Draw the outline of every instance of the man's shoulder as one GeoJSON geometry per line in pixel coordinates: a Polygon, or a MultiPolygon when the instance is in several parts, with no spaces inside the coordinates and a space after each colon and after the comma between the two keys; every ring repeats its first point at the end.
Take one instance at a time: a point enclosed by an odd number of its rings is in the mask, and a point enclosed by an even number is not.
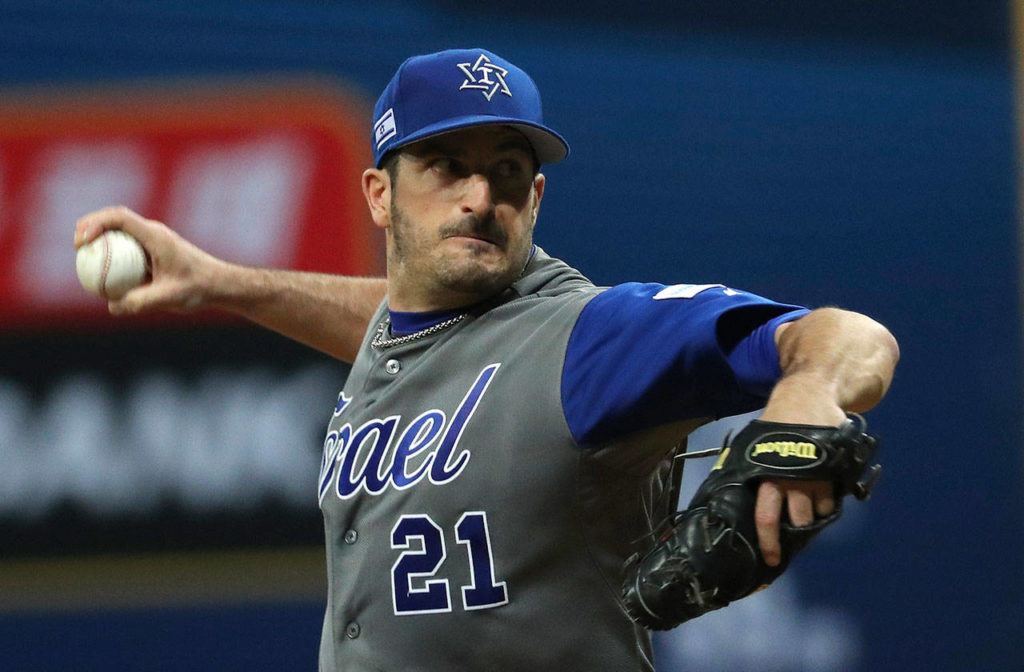
{"type": "Polygon", "coordinates": [[[530,259],[522,275],[511,287],[519,297],[549,297],[582,293],[594,293],[599,291],[585,275],[562,260],[546,253],[543,249],[535,246],[530,259]]]}

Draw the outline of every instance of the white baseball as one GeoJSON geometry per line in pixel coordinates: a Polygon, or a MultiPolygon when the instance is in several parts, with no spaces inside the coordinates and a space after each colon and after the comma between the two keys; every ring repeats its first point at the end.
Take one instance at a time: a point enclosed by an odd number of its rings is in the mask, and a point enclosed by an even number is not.
{"type": "Polygon", "coordinates": [[[148,258],[143,248],[137,240],[130,235],[120,230],[110,230],[78,249],[76,257],[76,270],[80,282],[85,289],[105,299],[119,299],[131,289],[143,283],[148,273],[148,258]]]}

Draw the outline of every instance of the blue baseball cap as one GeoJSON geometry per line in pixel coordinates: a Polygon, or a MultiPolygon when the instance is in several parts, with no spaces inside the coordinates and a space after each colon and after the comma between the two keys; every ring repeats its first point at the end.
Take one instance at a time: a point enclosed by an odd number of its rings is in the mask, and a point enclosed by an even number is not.
{"type": "Polygon", "coordinates": [[[511,126],[521,132],[531,144],[540,163],[548,164],[560,161],[568,155],[569,147],[564,138],[543,123],[540,93],[532,79],[522,70],[508,61],[485,49],[453,49],[409,58],[400,66],[375,105],[372,139],[376,167],[380,167],[386,153],[425,138],[472,126],[495,124],[511,126]]]}

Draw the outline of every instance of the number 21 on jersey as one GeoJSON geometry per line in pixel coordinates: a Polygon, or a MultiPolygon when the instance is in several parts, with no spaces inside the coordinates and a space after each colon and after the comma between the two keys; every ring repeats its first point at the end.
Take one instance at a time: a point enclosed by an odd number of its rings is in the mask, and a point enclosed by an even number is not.
{"type": "MultiPolygon", "coordinates": [[[[391,547],[403,551],[393,566],[391,574],[394,614],[401,615],[443,613],[452,611],[448,579],[432,579],[447,558],[443,529],[427,514],[406,514],[398,520],[391,532],[391,547]],[[413,541],[419,541],[419,548],[413,548],[413,541]]],[[[467,611],[497,607],[508,603],[506,581],[496,582],[486,512],[472,511],[463,514],[455,526],[456,539],[460,545],[464,545],[468,554],[471,574],[468,585],[461,586],[463,608],[467,611]]]]}

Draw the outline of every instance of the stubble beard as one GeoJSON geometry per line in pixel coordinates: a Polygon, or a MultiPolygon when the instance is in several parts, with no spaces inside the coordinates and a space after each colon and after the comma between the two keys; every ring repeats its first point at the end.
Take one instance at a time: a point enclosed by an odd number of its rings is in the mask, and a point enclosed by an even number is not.
{"type": "MultiPolygon", "coordinates": [[[[392,202],[391,214],[393,246],[388,261],[390,266],[397,268],[410,281],[428,285],[428,290],[467,296],[473,302],[495,295],[508,287],[519,277],[527,261],[529,245],[525,249],[505,258],[505,263],[497,267],[478,258],[483,252],[454,256],[442,247],[432,245],[420,235],[416,227],[396,204],[392,202]]],[[[443,226],[438,234],[441,239],[455,235],[475,234],[491,240],[507,253],[510,242],[507,235],[496,222],[492,213],[489,218],[481,218],[471,215],[443,226]]]]}

